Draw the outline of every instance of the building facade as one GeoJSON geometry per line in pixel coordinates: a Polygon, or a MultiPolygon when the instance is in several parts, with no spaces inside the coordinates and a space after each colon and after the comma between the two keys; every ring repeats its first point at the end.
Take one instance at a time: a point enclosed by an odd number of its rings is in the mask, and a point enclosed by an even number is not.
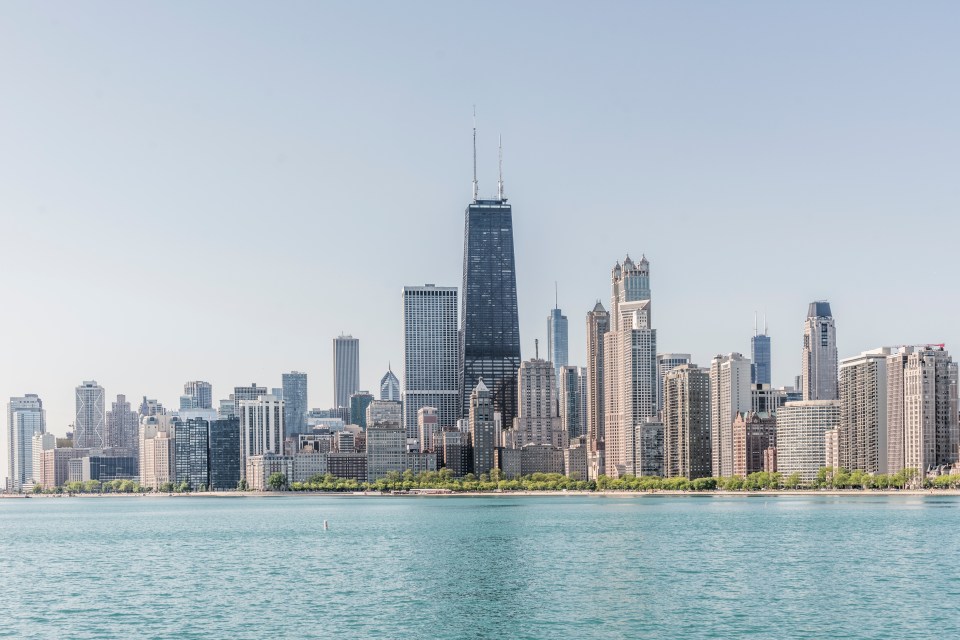
{"type": "Polygon", "coordinates": [[[587,434],[587,408],[586,403],[587,397],[587,368],[570,365],[560,367],[559,394],[558,402],[561,428],[566,434],[569,442],[587,434]]]}
{"type": "Polygon", "coordinates": [[[786,478],[798,473],[803,482],[809,483],[815,480],[826,459],[825,450],[826,431],[836,428],[840,420],[840,403],[836,400],[786,402],[777,414],[776,441],[777,470],[786,478]]]}
{"type": "Polygon", "coordinates": [[[888,402],[888,473],[895,473],[904,469],[915,469],[919,474],[957,463],[960,432],[958,428],[958,367],[943,345],[925,345],[913,347],[902,347],[887,359],[888,380],[887,384],[888,402]]]}
{"type": "Polygon", "coordinates": [[[28,481],[37,479],[34,469],[34,437],[46,433],[45,411],[41,400],[37,394],[27,394],[22,397],[11,397],[8,406],[8,423],[7,438],[8,456],[7,467],[10,480],[9,484],[11,491],[20,492],[28,481]]]}
{"type": "Polygon", "coordinates": [[[385,477],[391,472],[397,472],[402,473],[406,468],[406,431],[400,425],[400,421],[390,422],[376,422],[369,424],[366,433],[367,481],[374,482],[385,477]]]}
{"type": "Polygon", "coordinates": [[[247,458],[270,453],[279,455],[283,453],[284,430],[284,401],[271,394],[260,396],[256,399],[239,401],[240,455],[240,471],[245,472],[247,458]]]}
{"type": "Polygon", "coordinates": [[[350,396],[360,390],[359,361],[359,340],[349,335],[341,335],[333,340],[333,371],[334,393],[334,407],[349,407],[350,396]]]}
{"type": "Polygon", "coordinates": [[[890,348],[885,347],[864,352],[857,356],[842,360],[839,369],[839,394],[841,413],[838,429],[838,442],[839,458],[837,466],[849,470],[861,470],[871,474],[887,472],[888,457],[887,446],[888,420],[887,361],[892,352],[890,348]]]}
{"type": "Polygon", "coordinates": [[[209,382],[203,381],[189,381],[184,384],[184,396],[191,398],[191,408],[198,409],[213,409],[212,390],[212,386],[209,382]]]}
{"type": "Polygon", "coordinates": [[[208,437],[209,447],[208,459],[209,463],[209,486],[211,490],[229,490],[236,489],[241,478],[240,465],[240,417],[217,418],[209,422],[209,433],[208,437]]]}
{"type": "Polygon", "coordinates": [[[401,397],[400,384],[398,379],[388,365],[388,370],[380,380],[380,393],[379,400],[401,402],[401,397]]]}
{"type": "Polygon", "coordinates": [[[111,410],[107,411],[105,419],[106,423],[105,439],[109,448],[122,450],[136,457],[138,456],[139,438],[139,418],[136,411],[132,410],[131,405],[123,394],[119,394],[111,405],[111,410]]]}
{"type": "Polygon", "coordinates": [[[711,397],[711,433],[713,468],[713,475],[717,477],[733,475],[733,423],[738,413],[750,411],[752,406],[751,383],[751,361],[738,353],[731,353],[726,355],[717,355],[712,359],[710,373],[711,397]]]}
{"type": "Polygon", "coordinates": [[[711,401],[709,372],[692,364],[684,364],[669,370],[664,379],[664,407],[663,412],[664,434],[664,477],[684,477],[691,480],[712,475],[712,457],[710,407],[711,401]]]}
{"type": "Polygon", "coordinates": [[[665,353],[656,355],[657,409],[658,412],[662,412],[664,400],[664,382],[666,374],[673,369],[681,365],[692,363],[690,354],[678,353],[665,353]]]}
{"type": "MultiPolygon", "coordinates": [[[[586,323],[587,345],[587,368],[586,394],[587,430],[590,466],[598,472],[603,472],[602,452],[604,448],[604,421],[605,415],[604,404],[605,400],[604,381],[604,337],[610,329],[610,315],[598,300],[595,306],[587,315],[586,323]]],[[[596,473],[591,473],[591,477],[595,477],[596,473]]]]}
{"type": "Polygon", "coordinates": [[[761,384],[772,385],[772,370],[771,341],[766,332],[766,326],[763,333],[756,333],[751,339],[751,359],[752,363],[751,376],[751,384],[761,384]]]}
{"type": "Polygon", "coordinates": [[[174,455],[175,483],[179,484],[186,483],[192,490],[199,491],[206,490],[210,486],[209,451],[209,422],[202,418],[191,418],[176,425],[174,435],[174,455]]]}
{"type": "Polygon", "coordinates": [[[85,381],[76,388],[75,404],[76,408],[74,427],[74,441],[77,448],[103,449],[109,446],[106,439],[105,406],[104,389],[94,381],[85,381]]]}
{"type": "Polygon", "coordinates": [[[164,415],[142,416],[140,423],[139,464],[140,483],[143,487],[149,489],[158,489],[163,484],[176,482],[175,453],[175,428],[178,421],[170,416],[164,415]]]}
{"type": "Polygon", "coordinates": [[[308,432],[307,421],[307,414],[309,410],[308,395],[308,378],[306,373],[295,371],[282,374],[282,396],[285,414],[284,419],[285,437],[292,437],[297,434],[308,432]]]}
{"type": "Polygon", "coordinates": [[[495,421],[493,397],[481,378],[470,397],[469,426],[469,445],[472,451],[472,472],[478,476],[484,473],[489,473],[495,463],[494,454],[498,438],[495,421]]]}
{"type": "Polygon", "coordinates": [[[560,448],[566,447],[568,440],[566,432],[562,428],[561,420],[558,412],[557,385],[553,363],[539,358],[522,362],[518,376],[519,412],[510,431],[508,447],[519,448],[529,444],[554,446],[560,448]]]}
{"type": "Polygon", "coordinates": [[[764,471],[764,453],[768,448],[776,446],[776,417],[768,413],[738,412],[733,424],[733,466],[732,475],[736,476],[745,477],[753,473],[764,471]]]}
{"type": "Polygon", "coordinates": [[[809,304],[807,317],[804,324],[802,363],[803,400],[838,400],[838,356],[836,338],[836,329],[829,302],[823,301],[816,301],[809,304]]]}
{"type": "Polygon", "coordinates": [[[622,265],[618,262],[612,271],[611,328],[604,336],[605,447],[604,460],[606,476],[614,477],[636,473],[636,430],[649,418],[656,417],[656,330],[652,328],[649,262],[644,258],[636,264],[627,256],[622,265]]]}
{"type": "Polygon", "coordinates": [[[470,415],[471,396],[482,378],[495,410],[501,414],[503,424],[511,425],[517,413],[517,376],[521,361],[519,324],[512,216],[512,208],[502,196],[491,200],[478,199],[476,194],[465,212],[460,351],[458,383],[462,417],[470,415]]]}
{"type": "Polygon", "coordinates": [[[547,360],[553,363],[555,370],[555,378],[559,384],[560,376],[560,369],[568,364],[568,320],[556,306],[550,313],[547,320],[547,360]]]}

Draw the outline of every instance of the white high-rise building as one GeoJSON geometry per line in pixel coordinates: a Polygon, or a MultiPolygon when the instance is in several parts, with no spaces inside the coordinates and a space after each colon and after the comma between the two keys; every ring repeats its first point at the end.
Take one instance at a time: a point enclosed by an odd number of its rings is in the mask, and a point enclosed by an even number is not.
{"type": "Polygon", "coordinates": [[[141,485],[150,489],[157,489],[165,483],[174,483],[176,478],[175,457],[175,426],[177,422],[176,418],[163,414],[145,415],[141,417],[139,431],[139,464],[141,485]]]}
{"type": "Polygon", "coordinates": [[[960,443],[960,428],[958,424],[958,366],[941,344],[902,348],[887,359],[888,473],[895,473],[904,469],[914,469],[921,474],[936,468],[957,462],[960,443]]]}
{"type": "Polygon", "coordinates": [[[421,452],[433,452],[440,448],[440,439],[441,429],[439,426],[439,421],[437,409],[433,407],[426,406],[420,408],[417,415],[418,437],[418,441],[421,452]]]}
{"type": "Polygon", "coordinates": [[[810,303],[804,326],[802,368],[803,400],[838,400],[838,356],[836,340],[836,329],[829,302],[823,300],[810,303]]]}
{"type": "Polygon", "coordinates": [[[22,397],[11,397],[8,406],[8,429],[7,433],[9,485],[12,491],[19,492],[28,481],[35,479],[33,462],[34,458],[34,436],[46,433],[45,414],[41,399],[35,394],[27,394],[22,397]]]}
{"type": "Polygon", "coordinates": [[[404,410],[403,423],[409,437],[416,437],[417,415],[420,408],[427,406],[436,408],[440,429],[455,427],[461,410],[458,382],[458,316],[457,289],[453,287],[439,287],[428,284],[423,286],[406,286],[403,290],[404,344],[403,398],[404,410]]]}
{"type": "Polygon", "coordinates": [[[606,476],[614,477],[636,473],[637,429],[657,414],[656,382],[656,330],[652,328],[649,271],[649,262],[644,258],[635,265],[628,255],[622,265],[618,262],[612,271],[611,327],[604,337],[604,418],[605,444],[604,463],[606,476]]]}
{"type": "Polygon", "coordinates": [[[381,379],[380,384],[380,400],[400,402],[401,398],[400,384],[398,379],[392,371],[392,369],[388,364],[388,370],[381,379]]]}
{"type": "Polygon", "coordinates": [[[891,349],[885,347],[864,352],[859,355],[842,360],[839,369],[839,396],[841,404],[841,415],[837,435],[838,462],[840,467],[849,470],[860,470],[870,473],[887,473],[888,390],[887,358],[891,355],[891,349]]]}
{"type": "Polygon", "coordinates": [[[798,472],[802,481],[808,483],[815,480],[820,468],[825,465],[826,455],[826,431],[836,428],[840,420],[840,403],[836,400],[786,402],[779,410],[776,420],[776,457],[777,471],[787,478],[798,472]]]}
{"type": "Polygon", "coordinates": [[[751,384],[751,361],[738,352],[725,355],[717,355],[712,359],[710,372],[712,465],[713,475],[717,477],[733,475],[734,457],[733,423],[739,412],[750,412],[752,407],[751,384]]]}
{"type": "Polygon", "coordinates": [[[240,430],[240,466],[241,478],[245,475],[247,458],[268,453],[283,455],[284,427],[284,401],[271,394],[261,396],[254,400],[242,400],[239,404],[240,430]]]}
{"type": "Polygon", "coordinates": [[[341,335],[333,340],[333,357],[334,403],[334,408],[350,407],[350,397],[360,389],[359,378],[359,340],[348,335],[341,335]]]}
{"type": "Polygon", "coordinates": [[[657,411],[662,414],[664,403],[664,379],[667,373],[678,366],[692,363],[690,354],[678,353],[656,354],[656,364],[657,374],[656,378],[657,386],[657,411]]]}
{"type": "Polygon", "coordinates": [[[547,360],[533,359],[521,363],[518,376],[518,386],[519,408],[518,415],[514,420],[513,429],[506,435],[508,448],[520,448],[529,444],[566,448],[568,443],[567,434],[562,428],[561,421],[558,413],[557,386],[553,364],[547,360]]]}
{"type": "Polygon", "coordinates": [[[74,426],[74,447],[79,448],[102,449],[109,446],[106,437],[105,406],[104,389],[94,381],[84,381],[81,386],[76,387],[76,410],[74,426]]]}

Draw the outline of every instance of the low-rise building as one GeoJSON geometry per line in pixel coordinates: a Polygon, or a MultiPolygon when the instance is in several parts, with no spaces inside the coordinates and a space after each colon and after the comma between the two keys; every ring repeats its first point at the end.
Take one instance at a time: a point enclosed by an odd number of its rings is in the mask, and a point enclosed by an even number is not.
{"type": "Polygon", "coordinates": [[[529,444],[516,449],[497,448],[498,465],[505,478],[511,479],[536,473],[548,473],[565,474],[565,468],[564,449],[547,445],[529,444]]]}
{"type": "Polygon", "coordinates": [[[764,452],[776,444],[776,420],[773,415],[763,412],[738,412],[733,424],[733,475],[743,477],[753,473],[763,471],[765,467],[764,460],[764,452]]]}
{"type": "Polygon", "coordinates": [[[328,470],[327,472],[335,477],[345,479],[353,479],[360,483],[367,482],[367,457],[365,453],[346,452],[336,452],[328,454],[327,460],[328,470]]]}

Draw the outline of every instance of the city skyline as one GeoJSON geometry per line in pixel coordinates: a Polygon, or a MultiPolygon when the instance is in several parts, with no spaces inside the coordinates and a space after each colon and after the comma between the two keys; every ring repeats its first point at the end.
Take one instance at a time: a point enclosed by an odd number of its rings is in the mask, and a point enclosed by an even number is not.
{"type": "MultiPolygon", "coordinates": [[[[283,371],[307,371],[312,406],[332,405],[329,341],[345,330],[362,340],[360,389],[373,389],[389,362],[402,362],[402,310],[394,301],[403,286],[426,282],[460,286],[463,204],[469,196],[470,109],[477,103],[480,195],[493,193],[496,135],[504,133],[504,164],[514,215],[522,359],[533,356],[533,339],[546,340],[543,317],[553,305],[555,280],[563,286],[572,365],[586,365],[584,318],[597,299],[606,300],[607,264],[618,256],[646,254],[657,267],[658,352],[686,352],[703,367],[715,353],[749,353],[753,310],[766,314],[772,339],[773,386],[789,385],[800,370],[800,326],[809,300],[829,299],[836,317],[840,359],[890,343],[960,343],[959,300],[948,295],[935,314],[907,305],[884,324],[874,322],[891,287],[935,296],[934,272],[955,270],[948,251],[889,271],[887,257],[869,247],[869,240],[933,228],[950,237],[957,229],[950,159],[959,134],[953,120],[958,90],[930,79],[953,72],[944,66],[955,48],[942,15],[836,7],[831,24],[812,24],[804,7],[751,7],[765,18],[805,24],[821,44],[814,58],[797,57],[806,46],[775,28],[762,33],[743,7],[710,10],[715,31],[681,35],[689,14],[677,7],[615,8],[620,24],[603,47],[584,48],[580,67],[546,66],[556,85],[526,86],[532,36],[543,55],[566,59],[547,36],[529,33],[536,7],[517,7],[511,21],[497,23],[504,50],[463,51],[453,34],[462,15],[452,7],[438,10],[431,46],[406,43],[392,28],[405,12],[385,6],[368,33],[394,54],[398,65],[422,64],[425,71],[412,87],[442,86],[388,112],[372,108],[383,73],[361,47],[338,36],[287,53],[268,52],[263,70],[295,64],[293,73],[306,76],[334,51],[348,52],[345,68],[326,71],[325,81],[334,91],[363,78],[349,103],[314,108],[319,95],[279,77],[269,85],[283,95],[284,124],[261,102],[231,111],[250,90],[241,62],[260,53],[242,35],[265,14],[248,7],[238,10],[238,26],[224,34],[240,60],[222,62],[191,37],[183,51],[164,59],[174,73],[133,64],[154,57],[182,28],[176,7],[150,7],[155,33],[144,32],[138,11],[120,8],[101,26],[73,6],[60,8],[56,30],[44,6],[4,6],[2,14],[25,25],[24,32],[4,31],[7,43],[23,56],[5,61],[11,71],[0,132],[20,154],[4,154],[0,212],[12,231],[0,238],[0,268],[11,276],[7,293],[32,312],[5,316],[0,337],[10,365],[0,372],[0,393],[5,399],[35,392],[44,401],[48,431],[62,436],[75,414],[74,386],[95,379],[109,401],[122,393],[136,406],[143,395],[175,408],[183,380],[207,379],[217,400],[250,379],[278,388],[283,371]],[[718,244],[752,243],[756,263],[708,270],[669,248],[680,237],[700,256],[718,244]],[[242,278],[234,273],[235,250],[263,232],[264,221],[293,230],[282,251],[253,257],[242,278]],[[172,300],[197,313],[140,314],[136,322],[105,312],[105,300],[133,308],[143,300],[145,286],[152,300],[172,300]],[[817,262],[790,236],[809,215],[830,221],[817,262]],[[912,26],[941,48],[888,51],[885,44],[912,26]],[[240,304],[247,290],[272,286],[273,307],[255,310],[240,304]],[[372,262],[320,240],[362,236],[372,262]],[[223,96],[203,91],[203,64],[224,72],[223,96]],[[191,246],[205,246],[206,286],[182,287],[197,276],[191,246]],[[766,74],[758,48],[787,63],[783,77],[766,74]],[[715,75],[729,88],[707,108],[700,99],[715,75]],[[236,350],[251,335],[270,340],[269,351],[236,350]],[[642,71],[644,90],[622,86],[621,74],[642,71]],[[169,92],[172,113],[154,111],[155,91],[169,92]],[[596,232],[603,216],[619,217],[617,232],[596,232]],[[732,32],[742,36],[740,49],[717,47],[732,32]],[[167,261],[142,258],[157,246],[170,250],[167,261]],[[110,84],[88,69],[99,65],[116,73],[110,84]],[[865,54],[846,58],[852,32],[865,54]],[[401,249],[428,238],[425,256],[401,249]],[[479,76],[447,82],[463,68],[477,69],[479,76]],[[902,122],[920,103],[925,122],[902,122]],[[553,260],[558,246],[583,260],[553,260]],[[582,82],[583,94],[571,100],[566,87],[582,82]],[[140,42],[131,50],[116,34],[124,32],[140,42]],[[71,269],[84,269],[83,287],[67,274],[71,269]],[[237,130],[264,132],[230,143],[237,130]],[[171,355],[145,365],[144,352],[171,355]],[[855,88],[844,82],[851,72],[863,79],[855,88]],[[480,92],[496,78],[502,92],[480,92]],[[764,91],[755,89],[757,73],[765,73],[764,91]],[[858,276],[883,272],[883,283],[858,276]],[[906,90],[891,93],[890,77],[906,90]],[[342,133],[316,123],[337,122],[342,133]],[[817,63],[842,58],[839,68],[817,63]]],[[[600,19],[557,8],[560,33],[578,33],[575,22],[600,19]]],[[[312,15],[357,16],[355,9],[311,8],[312,15]]],[[[264,18],[286,37],[302,28],[264,18]]],[[[494,25],[493,16],[480,14],[478,27],[494,25]]]]}

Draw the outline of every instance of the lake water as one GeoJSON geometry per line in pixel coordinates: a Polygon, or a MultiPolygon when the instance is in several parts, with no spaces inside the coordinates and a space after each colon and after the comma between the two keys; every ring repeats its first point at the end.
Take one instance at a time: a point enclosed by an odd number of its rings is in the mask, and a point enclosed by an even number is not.
{"type": "Polygon", "coordinates": [[[770,497],[656,496],[632,497],[568,496],[544,497],[341,497],[125,498],[0,500],[0,636],[23,638],[270,638],[274,637],[477,638],[923,638],[960,636],[960,498],[948,496],[828,496],[770,497]]]}

